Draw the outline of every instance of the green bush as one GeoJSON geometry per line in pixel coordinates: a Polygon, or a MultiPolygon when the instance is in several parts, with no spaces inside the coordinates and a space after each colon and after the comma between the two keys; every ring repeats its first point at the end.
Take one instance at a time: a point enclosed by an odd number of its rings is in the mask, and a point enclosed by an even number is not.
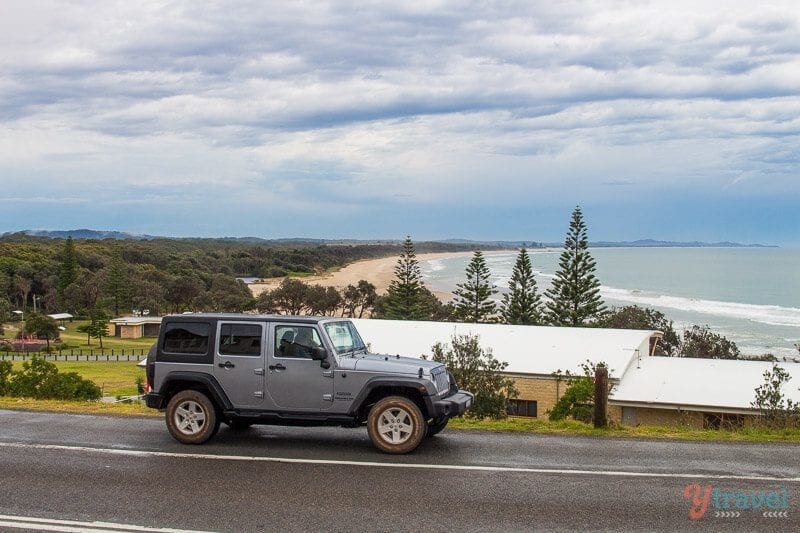
{"type": "Polygon", "coordinates": [[[487,418],[502,419],[507,417],[507,401],[518,394],[513,381],[501,374],[508,364],[494,358],[490,349],[480,347],[478,335],[452,335],[451,345],[439,343],[433,346],[433,360],[442,363],[452,372],[458,386],[475,394],[475,399],[472,408],[466,412],[466,416],[474,418],[487,418]]]}
{"type": "Polygon", "coordinates": [[[9,377],[12,371],[12,363],[8,361],[0,361],[0,396],[6,395],[8,390],[8,383],[9,377]]]}
{"type": "MultiPolygon", "coordinates": [[[[23,362],[22,371],[11,372],[8,377],[5,394],[20,397],[31,397],[37,399],[79,400],[98,400],[101,396],[101,389],[91,381],[83,379],[75,372],[60,374],[55,364],[38,358],[23,362]]],[[[0,365],[0,387],[3,387],[2,368],[0,365]]]]}
{"type": "Polygon", "coordinates": [[[567,372],[563,376],[559,371],[554,373],[554,377],[566,380],[570,385],[549,413],[549,421],[559,421],[568,418],[588,423],[592,421],[593,416],[595,388],[594,379],[595,371],[597,366],[608,366],[602,362],[595,364],[588,360],[582,365],[583,376],[576,376],[567,372]]]}

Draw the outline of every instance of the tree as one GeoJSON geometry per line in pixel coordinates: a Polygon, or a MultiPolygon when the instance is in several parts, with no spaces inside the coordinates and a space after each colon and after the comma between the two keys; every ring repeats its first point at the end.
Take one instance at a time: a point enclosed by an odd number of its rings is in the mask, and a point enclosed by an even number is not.
{"type": "Polygon", "coordinates": [[[718,334],[711,332],[708,326],[699,326],[695,325],[689,330],[685,330],[680,348],[680,356],[685,357],[700,358],[723,359],[738,359],[740,355],[740,351],[735,343],[718,334]]]}
{"type": "Polygon", "coordinates": [[[270,292],[270,297],[275,310],[281,310],[284,314],[299,315],[306,309],[308,301],[309,285],[299,280],[291,278],[285,278],[276,289],[270,292]]]}
{"type": "Polygon", "coordinates": [[[475,401],[472,408],[467,412],[467,416],[478,418],[494,418],[499,419],[507,417],[507,401],[518,394],[513,381],[501,374],[508,364],[494,358],[490,349],[483,349],[479,343],[479,337],[475,335],[454,335],[451,339],[451,345],[439,343],[433,346],[433,360],[444,364],[452,372],[458,386],[475,394],[475,401]]]}
{"type": "Polygon", "coordinates": [[[497,292],[496,288],[489,280],[490,273],[481,251],[476,251],[466,269],[466,282],[462,284],[457,284],[457,288],[454,292],[454,303],[457,315],[461,319],[468,322],[487,322],[491,320],[497,309],[495,302],[489,298],[497,292]]]}
{"type": "Polygon", "coordinates": [[[0,294],[0,335],[4,334],[4,324],[9,320],[12,307],[11,303],[8,299],[4,294],[0,294]]]}
{"type": "Polygon", "coordinates": [[[513,269],[511,278],[509,282],[509,292],[503,295],[500,313],[505,323],[519,325],[537,325],[542,323],[543,306],[531,265],[531,260],[524,246],[520,251],[513,269]]]}
{"type": "Polygon", "coordinates": [[[167,291],[167,300],[175,312],[181,312],[191,305],[193,301],[197,296],[205,291],[205,285],[201,279],[194,273],[184,273],[173,278],[168,282],[167,291]]]}
{"type": "Polygon", "coordinates": [[[89,323],[83,324],[77,327],[76,330],[87,335],[87,345],[91,345],[91,339],[96,338],[99,340],[101,351],[103,347],[103,343],[102,339],[108,335],[108,324],[107,317],[101,313],[100,314],[94,315],[89,323]]]}
{"type": "Polygon", "coordinates": [[[58,289],[58,304],[63,307],[66,303],[64,298],[66,289],[78,280],[78,266],[76,250],[71,235],[65,241],[62,253],[62,258],[59,273],[57,289],[58,289]]]}
{"type": "Polygon", "coordinates": [[[546,292],[549,300],[546,304],[548,321],[554,325],[579,327],[596,318],[605,310],[600,294],[600,282],[594,274],[597,265],[588,250],[588,242],[587,229],[579,206],[573,211],[569,229],[564,244],[564,250],[560,255],[559,266],[551,286],[546,292]]]}
{"type": "Polygon", "coordinates": [[[664,314],[659,311],[634,305],[614,308],[600,317],[594,324],[598,327],[616,329],[630,329],[655,330],[663,332],[663,338],[657,343],[655,354],[659,356],[669,356],[674,355],[679,351],[680,339],[673,326],[673,322],[667,319],[664,314]]]}
{"type": "Polygon", "coordinates": [[[131,293],[130,274],[126,264],[123,260],[120,248],[116,247],[113,252],[109,265],[105,271],[104,282],[104,291],[113,300],[113,308],[114,316],[119,316],[120,312],[120,308],[127,308],[130,303],[131,293]]]}
{"type": "Polygon", "coordinates": [[[47,343],[47,350],[50,351],[50,340],[58,338],[59,332],[57,321],[43,314],[39,313],[30,312],[26,314],[24,326],[24,331],[28,334],[34,335],[39,339],[45,339],[47,343]]]}
{"type": "Polygon", "coordinates": [[[371,283],[365,280],[360,280],[356,286],[351,284],[346,287],[342,295],[343,316],[355,318],[362,318],[365,313],[374,307],[377,297],[376,287],[371,283]]]}
{"type": "Polygon", "coordinates": [[[211,285],[207,295],[210,302],[211,310],[222,312],[241,312],[254,307],[254,299],[252,293],[244,282],[227,275],[221,274],[215,274],[212,278],[211,285]]]}
{"type": "Polygon", "coordinates": [[[414,246],[409,235],[407,236],[400,256],[394,269],[395,277],[391,282],[383,302],[384,318],[398,320],[423,320],[429,318],[429,311],[426,307],[422,292],[424,285],[422,281],[421,270],[415,254],[414,246]]]}
{"type": "Polygon", "coordinates": [[[785,398],[782,389],[783,385],[792,379],[787,371],[777,364],[773,363],[772,369],[763,372],[764,383],[755,389],[755,401],[751,403],[752,407],[759,410],[763,420],[767,426],[784,428],[790,425],[796,426],[800,423],[800,403],[795,403],[790,399],[785,398]]]}
{"type": "Polygon", "coordinates": [[[305,305],[311,315],[324,316],[333,315],[341,303],[342,299],[338,291],[335,287],[325,287],[318,285],[308,286],[306,293],[306,300],[305,305]]]}

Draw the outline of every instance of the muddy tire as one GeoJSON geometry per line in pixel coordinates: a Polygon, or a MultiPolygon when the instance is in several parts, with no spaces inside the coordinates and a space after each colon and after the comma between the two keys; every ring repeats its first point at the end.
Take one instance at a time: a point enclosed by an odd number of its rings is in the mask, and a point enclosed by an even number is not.
{"type": "Polygon", "coordinates": [[[425,436],[427,425],[420,409],[413,400],[400,396],[391,396],[378,401],[369,412],[367,423],[369,437],[376,448],[383,452],[393,454],[404,454],[415,450],[425,436]]]}
{"type": "Polygon", "coordinates": [[[214,436],[219,428],[220,421],[213,403],[206,395],[201,392],[193,390],[184,390],[175,394],[169,401],[165,415],[167,427],[173,438],[184,444],[202,444],[214,436]]]}
{"type": "Polygon", "coordinates": [[[449,419],[445,418],[444,420],[438,422],[434,420],[434,421],[428,424],[427,429],[426,437],[433,437],[439,433],[447,426],[449,419]]]}

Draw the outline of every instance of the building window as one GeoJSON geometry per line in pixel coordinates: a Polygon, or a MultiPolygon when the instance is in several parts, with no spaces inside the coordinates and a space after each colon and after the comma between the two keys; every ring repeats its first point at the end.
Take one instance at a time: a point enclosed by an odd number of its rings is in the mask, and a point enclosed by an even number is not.
{"type": "Polygon", "coordinates": [[[532,417],[537,417],[537,401],[514,399],[509,399],[507,405],[507,413],[509,416],[532,417]]]}
{"type": "Polygon", "coordinates": [[[744,415],[721,413],[703,413],[703,425],[704,429],[711,429],[718,430],[723,429],[727,430],[736,429],[741,429],[744,425],[744,415]]]}

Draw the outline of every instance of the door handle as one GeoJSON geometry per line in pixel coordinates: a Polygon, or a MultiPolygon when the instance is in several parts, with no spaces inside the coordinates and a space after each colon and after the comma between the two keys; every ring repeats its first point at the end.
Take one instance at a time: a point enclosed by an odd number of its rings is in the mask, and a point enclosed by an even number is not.
{"type": "Polygon", "coordinates": [[[227,361],[223,364],[224,363],[219,363],[219,367],[228,369],[236,367],[235,366],[231,361],[227,361]]]}
{"type": "Polygon", "coordinates": [[[271,365],[267,368],[272,371],[276,370],[281,371],[286,370],[286,367],[280,363],[279,363],[275,365],[271,365]]]}

